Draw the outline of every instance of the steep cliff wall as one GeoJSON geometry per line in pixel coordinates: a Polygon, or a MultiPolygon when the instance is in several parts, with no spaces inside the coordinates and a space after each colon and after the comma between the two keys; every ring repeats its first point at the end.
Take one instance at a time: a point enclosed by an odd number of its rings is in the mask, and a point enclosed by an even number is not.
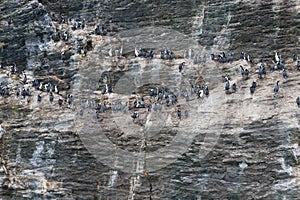
{"type": "Polygon", "coordinates": [[[292,59],[293,54],[300,54],[299,43],[299,20],[300,4],[298,0],[280,1],[237,0],[233,1],[132,1],[63,1],[49,0],[31,1],[5,1],[0,2],[0,74],[1,88],[9,88],[9,95],[0,96],[0,140],[1,144],[0,181],[0,194],[2,199],[240,199],[299,199],[299,109],[295,101],[300,94],[299,89],[300,82],[297,62],[292,59]],[[147,108],[133,109],[134,98],[143,96],[149,105],[149,88],[167,88],[171,99],[172,92],[178,95],[178,104],[167,106],[164,98],[161,111],[148,113],[147,108]],[[285,59],[285,68],[289,74],[287,79],[282,78],[282,70],[270,70],[275,50],[285,59]],[[191,93],[191,85],[207,83],[210,90],[210,96],[198,99],[196,94],[191,93]],[[224,63],[209,59],[212,53],[218,55],[223,51],[228,55],[231,51],[234,56],[233,61],[224,63]],[[237,93],[225,94],[223,78],[226,74],[237,86],[237,93]],[[135,48],[145,48],[155,53],[153,59],[134,57],[135,48]],[[159,59],[162,47],[174,51],[175,59],[171,61],[159,59]],[[56,85],[60,92],[55,94],[53,103],[49,103],[49,94],[44,88],[46,84],[56,85]],[[259,80],[257,72],[262,60],[267,66],[267,75],[259,80]],[[107,112],[95,117],[98,102],[107,103],[107,112]],[[245,80],[240,76],[240,64],[250,70],[249,78],[245,80]],[[103,36],[94,34],[96,24],[106,30],[107,34],[103,36]],[[17,90],[30,88],[31,96],[17,96],[17,90]],[[252,56],[252,63],[238,58],[242,51],[252,56]],[[34,89],[31,83],[34,79],[43,84],[43,91],[34,89]],[[105,83],[113,87],[113,94],[102,94],[105,83]],[[256,91],[251,96],[249,88],[254,79],[257,83],[256,91]],[[130,117],[136,109],[141,114],[137,121],[130,117]],[[274,95],[273,86],[280,79],[278,95],[274,95]],[[178,72],[178,64],[186,61],[182,74],[178,72]],[[70,106],[67,102],[68,94],[74,95],[74,101],[70,106]],[[178,120],[176,111],[182,109],[182,120],[178,120]],[[58,105],[58,98],[64,99],[63,106],[58,105]],[[11,66],[16,66],[17,72],[11,73],[11,66]],[[81,23],[86,27],[73,29],[81,23]],[[28,80],[23,84],[24,72],[28,80]],[[37,102],[38,93],[43,101],[37,102]],[[189,117],[183,114],[187,109],[189,117]]]}

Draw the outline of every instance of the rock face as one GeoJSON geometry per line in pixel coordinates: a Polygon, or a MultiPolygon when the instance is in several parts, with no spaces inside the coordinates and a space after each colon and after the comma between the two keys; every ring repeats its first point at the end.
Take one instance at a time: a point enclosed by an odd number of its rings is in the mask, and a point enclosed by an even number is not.
{"type": "Polygon", "coordinates": [[[243,199],[299,199],[299,122],[300,112],[296,102],[300,83],[296,60],[292,59],[293,54],[299,54],[299,19],[300,3],[296,0],[285,1],[281,0],[265,1],[252,0],[208,1],[123,1],[67,1],[47,0],[33,1],[3,0],[0,4],[0,70],[1,92],[8,88],[9,94],[0,95],[0,159],[0,195],[2,199],[243,199]],[[164,97],[161,111],[158,110],[161,103],[152,101],[152,111],[148,113],[147,108],[133,108],[134,100],[144,98],[146,104],[150,106],[149,90],[164,87],[172,100],[172,94],[178,95],[178,103],[168,106],[164,97]],[[282,78],[282,70],[271,70],[275,50],[284,58],[284,66],[288,73],[287,79],[282,78]],[[205,85],[209,86],[209,95],[199,98],[191,90],[191,86],[205,85]],[[155,53],[153,59],[135,57],[135,49],[144,48],[155,53]],[[175,60],[160,60],[161,48],[167,48],[174,52],[175,60]],[[237,93],[225,92],[224,76],[230,77],[230,84],[237,83],[237,93]],[[217,55],[222,52],[233,53],[233,61],[222,63],[217,61],[217,55]],[[267,75],[259,79],[257,70],[262,63],[266,64],[267,75]],[[250,70],[249,79],[241,78],[240,65],[250,70]],[[53,86],[54,101],[50,104],[46,84],[53,86]],[[108,104],[106,112],[95,113],[99,102],[108,104]],[[18,90],[30,88],[30,96],[17,96],[18,90]],[[240,51],[251,55],[252,63],[240,58],[240,51]],[[252,96],[249,88],[254,79],[258,84],[252,96]],[[34,89],[32,80],[42,83],[42,90],[34,89]],[[272,88],[279,79],[279,92],[275,95],[272,88]],[[95,26],[100,25],[101,35],[94,34],[95,26]],[[178,72],[178,64],[185,62],[182,73],[178,72]],[[112,93],[103,94],[104,89],[112,86],[112,93]],[[134,111],[138,111],[139,119],[130,118],[134,111]],[[182,114],[182,120],[177,119],[178,109],[182,114]],[[58,98],[63,100],[62,106],[58,106],[58,98]],[[36,101],[39,93],[42,102],[36,101]],[[216,58],[211,60],[211,54],[215,54],[216,58]],[[54,90],[55,85],[60,93],[54,90]],[[27,81],[23,80],[26,73],[27,81]],[[11,71],[15,66],[17,71],[11,71]]]}

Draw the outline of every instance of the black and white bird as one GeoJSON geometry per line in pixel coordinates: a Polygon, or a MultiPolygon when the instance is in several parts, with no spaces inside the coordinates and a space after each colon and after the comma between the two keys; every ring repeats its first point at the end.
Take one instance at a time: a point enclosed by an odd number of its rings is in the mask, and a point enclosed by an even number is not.
{"type": "Polygon", "coordinates": [[[39,83],[36,79],[32,81],[32,87],[36,89],[38,89],[39,85],[39,83]]]}
{"type": "Polygon", "coordinates": [[[49,83],[45,85],[45,89],[48,94],[50,92],[52,87],[51,83],[49,83]]]}
{"type": "Polygon", "coordinates": [[[144,98],[142,97],[140,102],[140,106],[143,108],[147,107],[146,106],[144,98]]]}
{"type": "Polygon", "coordinates": [[[176,104],[177,102],[177,95],[176,94],[172,94],[172,105],[176,104]]]}
{"type": "Polygon", "coordinates": [[[252,62],[251,58],[249,54],[247,54],[246,60],[251,63],[252,63],[252,62]]]}
{"type": "Polygon", "coordinates": [[[277,64],[279,61],[279,57],[277,52],[275,50],[274,55],[274,59],[277,64]]]}
{"type": "Polygon", "coordinates": [[[62,38],[64,41],[68,41],[68,33],[69,32],[65,31],[62,36],[62,38]]]}
{"type": "Polygon", "coordinates": [[[51,91],[50,93],[49,100],[51,104],[52,104],[52,103],[54,99],[53,93],[51,91]]]}
{"type": "Polygon", "coordinates": [[[279,81],[277,81],[274,87],[274,93],[277,94],[279,90],[279,81]]]}
{"type": "Polygon", "coordinates": [[[169,106],[170,100],[170,98],[168,97],[165,98],[166,102],[166,105],[169,106]]]}
{"type": "Polygon", "coordinates": [[[133,101],[133,106],[134,108],[138,108],[138,101],[135,99],[134,103],[133,101]]]}
{"type": "Polygon", "coordinates": [[[164,47],[161,51],[160,58],[163,59],[165,58],[165,51],[164,47]]]}
{"type": "Polygon", "coordinates": [[[236,83],[233,83],[232,88],[232,92],[235,93],[236,91],[236,83]]]}
{"type": "Polygon", "coordinates": [[[241,52],[240,55],[240,59],[241,59],[245,60],[246,58],[246,54],[243,52],[241,52]]]}
{"type": "Polygon", "coordinates": [[[276,63],[272,60],[272,63],[270,65],[270,69],[273,71],[277,69],[277,67],[276,63]]]}
{"type": "Polygon", "coordinates": [[[280,59],[276,66],[277,69],[280,70],[284,69],[284,64],[280,59]]]}
{"type": "Polygon", "coordinates": [[[95,34],[98,35],[105,36],[107,33],[106,29],[101,26],[100,28],[100,25],[97,25],[95,29],[95,34]]]}
{"type": "Polygon", "coordinates": [[[162,101],[163,99],[163,93],[161,92],[159,92],[157,101],[162,101]]]}
{"type": "Polygon", "coordinates": [[[67,98],[67,102],[70,106],[72,104],[73,100],[73,95],[72,94],[68,94],[67,98]]]}
{"type": "Polygon", "coordinates": [[[256,88],[256,83],[257,82],[253,81],[251,86],[250,87],[250,93],[253,94],[256,88]]]}
{"type": "Polygon", "coordinates": [[[225,86],[225,91],[228,92],[230,88],[230,84],[228,79],[225,86]]]}
{"type": "Polygon", "coordinates": [[[24,76],[22,81],[24,85],[27,83],[27,76],[25,72],[24,75],[24,76]]]}
{"type": "Polygon", "coordinates": [[[300,109],[300,97],[297,97],[296,100],[297,105],[300,109]]]}
{"type": "Polygon", "coordinates": [[[14,74],[17,72],[17,68],[15,62],[14,65],[13,64],[10,68],[11,73],[14,74]]]}
{"type": "Polygon", "coordinates": [[[43,85],[41,81],[38,88],[40,90],[44,89],[43,88],[43,85]]]}
{"type": "Polygon", "coordinates": [[[185,62],[183,62],[179,64],[179,72],[181,72],[182,71],[185,64],[185,62]]]}
{"type": "Polygon", "coordinates": [[[25,89],[24,87],[21,93],[21,94],[23,97],[24,99],[26,97],[27,93],[27,91],[25,89]]]}
{"type": "Polygon", "coordinates": [[[255,89],[257,85],[257,84],[254,80],[252,83],[252,85],[255,89]]]}
{"type": "Polygon", "coordinates": [[[16,93],[17,97],[19,97],[21,93],[20,88],[18,88],[16,93]]]}
{"type": "Polygon", "coordinates": [[[266,71],[265,64],[262,63],[260,67],[259,68],[259,78],[262,78],[263,75],[266,76],[266,71]]]}
{"type": "Polygon", "coordinates": [[[148,112],[151,112],[152,108],[152,107],[151,103],[148,107],[148,112]]]}
{"type": "Polygon", "coordinates": [[[283,69],[282,74],[284,79],[286,79],[288,77],[287,72],[285,69],[283,69]]]}
{"type": "Polygon", "coordinates": [[[59,94],[59,89],[58,91],[57,85],[55,85],[54,90],[55,93],[58,94],[59,94]]]}
{"type": "Polygon", "coordinates": [[[207,84],[205,87],[205,95],[208,96],[209,94],[209,90],[207,84]]]}
{"type": "Polygon", "coordinates": [[[293,56],[293,61],[297,61],[298,60],[298,56],[299,55],[295,54],[293,56]]]}
{"type": "Polygon", "coordinates": [[[84,52],[85,58],[87,56],[88,48],[86,47],[84,47],[84,52]]]}
{"type": "Polygon", "coordinates": [[[40,94],[38,94],[37,99],[38,102],[41,102],[42,98],[40,94]]]}
{"type": "Polygon", "coordinates": [[[7,23],[9,26],[13,23],[13,19],[10,17],[9,16],[7,23]]]}
{"type": "Polygon", "coordinates": [[[249,73],[248,69],[244,69],[243,66],[240,65],[241,70],[241,74],[243,78],[248,78],[249,73]]]}
{"type": "Polygon", "coordinates": [[[136,111],[130,116],[134,119],[135,119],[139,117],[139,115],[137,111],[136,111]]]}
{"type": "Polygon", "coordinates": [[[99,113],[101,110],[102,105],[100,101],[97,105],[96,109],[99,113]]]}
{"type": "Polygon", "coordinates": [[[106,102],[104,102],[102,108],[102,112],[105,113],[107,109],[106,102]]]}
{"type": "Polygon", "coordinates": [[[100,26],[98,24],[95,29],[95,33],[96,35],[100,35],[101,33],[100,26]]]}
{"type": "Polygon", "coordinates": [[[96,110],[95,115],[96,119],[99,119],[99,112],[100,111],[96,110]]]}
{"type": "Polygon", "coordinates": [[[181,120],[181,111],[182,110],[178,109],[177,114],[179,120],[181,120]]]}
{"type": "Polygon", "coordinates": [[[58,103],[61,108],[63,101],[61,98],[60,98],[59,97],[58,102],[58,103]]]}

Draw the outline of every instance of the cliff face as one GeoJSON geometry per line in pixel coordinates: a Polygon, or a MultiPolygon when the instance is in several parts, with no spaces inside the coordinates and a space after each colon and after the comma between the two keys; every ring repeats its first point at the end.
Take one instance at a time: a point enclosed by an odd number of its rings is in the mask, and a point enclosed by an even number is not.
{"type": "Polygon", "coordinates": [[[218,199],[299,199],[299,109],[295,101],[299,94],[300,74],[291,55],[299,53],[299,18],[300,4],[298,0],[284,1],[245,1],[159,1],[58,1],[54,0],[26,1],[5,1],[0,2],[0,72],[1,92],[8,88],[9,94],[0,95],[0,140],[1,144],[0,181],[0,194],[2,199],[218,199]],[[148,113],[147,108],[133,108],[134,100],[144,98],[146,104],[150,105],[149,89],[167,90],[171,99],[169,107],[163,97],[161,112],[158,103],[152,102],[152,111],[148,113]],[[284,64],[288,74],[287,79],[282,78],[282,70],[270,70],[275,50],[285,59],[284,64]],[[224,51],[228,55],[233,52],[233,60],[224,64],[210,58],[212,52],[217,55],[224,51]],[[198,99],[190,86],[205,85],[209,86],[209,95],[198,99]],[[135,49],[143,48],[154,51],[153,59],[134,57],[135,49]],[[225,94],[223,76],[229,76],[231,85],[236,82],[237,92],[225,94]],[[161,48],[167,48],[174,52],[175,57],[172,61],[160,59],[161,48]],[[46,88],[46,84],[58,87],[59,94],[53,90],[54,102],[49,102],[50,95],[46,88]],[[267,75],[258,79],[258,69],[262,62],[266,63],[267,75]],[[243,79],[240,73],[240,65],[250,70],[249,79],[243,79]],[[239,58],[242,51],[250,55],[252,63],[239,58]],[[24,88],[30,88],[30,95],[23,97],[17,93],[24,88]],[[97,35],[94,32],[96,24],[108,34],[97,35]],[[257,83],[254,95],[250,94],[249,88],[254,79],[257,83]],[[32,80],[42,83],[42,90],[34,89],[32,80]],[[106,85],[112,87],[113,93],[102,94],[106,85]],[[279,92],[274,96],[273,87],[279,79],[279,92]],[[172,105],[172,94],[178,95],[178,104],[172,105]],[[182,73],[178,72],[178,64],[185,62],[182,73]],[[73,103],[68,104],[68,94],[73,94],[73,103]],[[96,108],[101,101],[101,111],[97,117],[96,108]],[[132,119],[133,112],[138,111],[139,119],[132,119]],[[182,111],[182,120],[177,119],[178,110],[182,111]],[[102,112],[104,101],[107,105],[106,113],[102,112]],[[58,98],[63,99],[62,107],[58,105],[58,98]],[[14,74],[11,70],[14,65],[17,70],[14,74]],[[36,101],[39,94],[42,102],[36,101]],[[25,72],[27,79],[23,83],[25,72]]]}

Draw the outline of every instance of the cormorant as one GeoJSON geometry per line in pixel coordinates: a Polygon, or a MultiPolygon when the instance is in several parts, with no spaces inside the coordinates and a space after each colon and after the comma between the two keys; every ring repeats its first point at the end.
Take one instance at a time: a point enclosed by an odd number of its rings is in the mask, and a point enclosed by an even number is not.
{"type": "Polygon", "coordinates": [[[297,61],[298,60],[298,56],[299,55],[295,54],[293,56],[293,61],[297,61]]]}
{"type": "Polygon", "coordinates": [[[53,93],[51,91],[50,93],[49,100],[51,104],[52,104],[52,103],[54,99],[53,93]]]}
{"type": "Polygon", "coordinates": [[[25,73],[24,72],[24,77],[22,83],[23,81],[24,86],[25,85],[27,81],[27,77],[25,73]]]}
{"type": "Polygon", "coordinates": [[[152,107],[151,103],[148,107],[148,112],[151,112],[152,107]]]}
{"type": "Polygon", "coordinates": [[[107,109],[106,103],[105,101],[102,107],[103,114],[104,113],[105,113],[107,109]]]}
{"type": "Polygon", "coordinates": [[[266,65],[262,64],[261,65],[259,68],[259,76],[261,79],[263,74],[264,75],[266,76],[266,71],[265,66],[266,65]]]}
{"type": "Polygon", "coordinates": [[[232,92],[235,93],[236,91],[236,83],[233,83],[232,88],[232,92]]]}
{"type": "Polygon", "coordinates": [[[279,61],[279,57],[276,51],[275,51],[274,55],[274,59],[277,64],[279,61]]]}
{"type": "Polygon", "coordinates": [[[18,87],[17,91],[16,95],[17,95],[18,98],[21,93],[20,89],[18,87]]]}
{"type": "Polygon", "coordinates": [[[42,98],[40,95],[41,94],[38,94],[37,99],[38,102],[41,102],[42,98]]]}
{"type": "Polygon", "coordinates": [[[253,81],[251,86],[250,89],[251,94],[253,94],[255,90],[256,86],[256,82],[254,81],[253,81]]]}
{"type": "Polygon", "coordinates": [[[209,90],[207,84],[205,87],[205,95],[208,96],[209,94],[209,90]]]}
{"type": "Polygon", "coordinates": [[[185,64],[185,62],[183,62],[179,64],[179,72],[181,72],[185,64]]]}
{"type": "Polygon", "coordinates": [[[135,119],[139,117],[139,115],[137,111],[136,110],[133,114],[133,115],[130,116],[134,119],[135,119]]]}
{"type": "Polygon", "coordinates": [[[284,79],[286,79],[288,77],[287,73],[285,69],[283,69],[282,74],[284,79]]]}
{"type": "Polygon", "coordinates": [[[177,111],[177,115],[179,119],[180,121],[181,119],[181,110],[179,110],[177,111]]]}
{"type": "Polygon", "coordinates": [[[227,80],[225,87],[226,92],[229,90],[230,86],[229,80],[227,80]]]}
{"type": "Polygon", "coordinates": [[[274,87],[274,92],[275,94],[278,93],[279,89],[279,84],[278,86],[279,81],[277,81],[274,87]]]}
{"type": "Polygon", "coordinates": [[[67,98],[67,102],[69,105],[72,104],[73,100],[73,95],[72,94],[68,94],[67,98]]]}
{"type": "Polygon", "coordinates": [[[60,106],[62,106],[63,101],[60,97],[58,100],[59,107],[60,106]]]}
{"type": "Polygon", "coordinates": [[[21,94],[23,97],[24,99],[26,97],[27,93],[25,89],[26,88],[24,88],[21,93],[21,94]]]}
{"type": "Polygon", "coordinates": [[[300,97],[297,97],[296,102],[298,106],[299,108],[300,106],[300,97]]]}

